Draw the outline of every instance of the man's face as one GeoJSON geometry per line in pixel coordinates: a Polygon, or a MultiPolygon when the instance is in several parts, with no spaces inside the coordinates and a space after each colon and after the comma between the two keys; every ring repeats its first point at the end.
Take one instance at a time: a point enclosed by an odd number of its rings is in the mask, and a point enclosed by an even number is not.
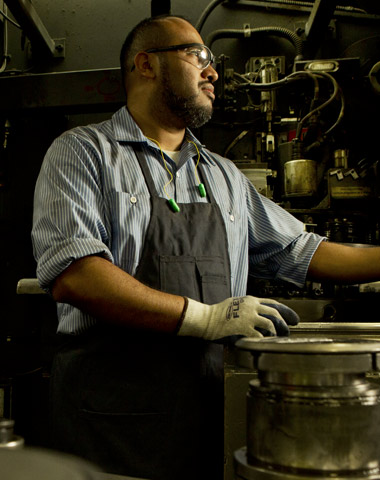
{"type": "MultiPolygon", "coordinates": [[[[166,52],[160,55],[160,72],[158,89],[158,93],[163,104],[174,117],[180,120],[182,126],[193,128],[199,127],[206,123],[211,118],[213,109],[213,101],[215,100],[213,83],[217,78],[217,74],[211,65],[202,71],[196,67],[190,56],[183,51],[176,51],[166,52]]],[[[198,43],[203,43],[201,38],[198,33],[191,25],[186,22],[182,22],[174,26],[173,36],[171,44],[175,45],[195,42],[198,43]]]]}
{"type": "MultiPolygon", "coordinates": [[[[191,78],[190,74],[180,78],[171,76],[168,66],[164,60],[163,63],[160,88],[162,101],[169,111],[181,120],[186,127],[197,128],[203,125],[210,120],[213,110],[212,104],[214,100],[214,96],[210,87],[211,83],[209,80],[200,78],[191,78]]],[[[199,72],[193,65],[193,68],[198,75],[193,75],[193,77],[199,77],[199,72]]]]}

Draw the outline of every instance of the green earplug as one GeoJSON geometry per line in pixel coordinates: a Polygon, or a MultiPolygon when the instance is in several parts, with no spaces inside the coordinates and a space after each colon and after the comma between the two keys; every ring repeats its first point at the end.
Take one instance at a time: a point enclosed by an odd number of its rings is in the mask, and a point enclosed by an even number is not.
{"type": "Polygon", "coordinates": [[[201,183],[198,185],[199,193],[200,191],[200,195],[203,199],[203,197],[206,197],[206,191],[203,183],[201,183]]]}
{"type": "Polygon", "coordinates": [[[174,212],[179,212],[180,210],[179,206],[177,204],[174,199],[169,199],[168,202],[171,208],[174,212]]]}

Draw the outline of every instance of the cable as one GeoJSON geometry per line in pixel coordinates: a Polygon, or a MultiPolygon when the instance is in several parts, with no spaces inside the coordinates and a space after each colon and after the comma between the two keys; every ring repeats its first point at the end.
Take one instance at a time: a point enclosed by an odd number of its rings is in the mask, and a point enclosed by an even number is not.
{"type": "Polygon", "coordinates": [[[244,130],[228,145],[223,155],[225,157],[227,157],[227,155],[232,148],[249,133],[249,130],[244,130]]]}
{"type": "Polygon", "coordinates": [[[163,188],[166,195],[169,201],[170,201],[170,197],[167,192],[166,189],[167,186],[172,182],[174,177],[173,176],[172,172],[169,169],[167,165],[166,159],[165,159],[162,148],[159,142],[156,140],[152,138],[148,137],[145,138],[147,138],[155,143],[156,143],[160,150],[161,155],[164,163],[165,168],[169,174],[170,178],[170,180],[165,184],[163,188]]]}
{"type": "MultiPolygon", "coordinates": [[[[7,15],[7,13],[1,10],[0,11],[0,16],[1,14],[4,18],[6,20],[12,24],[16,27],[20,29],[22,29],[22,27],[16,22],[7,15]]],[[[5,7],[6,10],[8,8],[6,7],[5,7]]],[[[4,6],[2,7],[4,8],[4,6]]]]}
{"type": "Polygon", "coordinates": [[[224,0],[213,0],[205,9],[201,14],[195,26],[196,29],[199,33],[203,27],[204,24],[208,17],[211,13],[219,4],[223,3],[224,0]]]}
{"type": "MultiPolygon", "coordinates": [[[[4,22],[3,29],[3,41],[4,45],[3,52],[3,60],[2,64],[0,68],[0,73],[4,72],[7,66],[8,60],[8,27],[7,23],[4,22]]],[[[0,10],[1,13],[3,13],[5,18],[6,18],[7,8],[3,1],[3,7],[4,11],[0,10]]]]}
{"type": "Polygon", "coordinates": [[[329,74],[325,72],[321,72],[317,74],[312,74],[308,73],[308,75],[314,75],[323,77],[327,78],[332,82],[334,89],[332,94],[328,100],[321,105],[312,110],[304,117],[300,120],[297,126],[296,132],[296,136],[294,140],[300,140],[300,136],[302,131],[303,126],[307,120],[318,112],[325,108],[336,98],[339,93],[339,87],[335,79],[329,74]]]}
{"type": "Polygon", "coordinates": [[[323,104],[311,109],[298,123],[294,140],[299,142],[302,131],[304,125],[309,118],[318,113],[329,105],[339,96],[341,101],[341,108],[337,120],[323,135],[327,135],[339,124],[343,117],[345,109],[345,102],[343,94],[337,82],[333,76],[326,72],[313,73],[309,72],[294,72],[279,81],[264,84],[252,82],[238,84],[234,86],[235,91],[244,88],[260,90],[268,90],[281,88],[283,86],[298,80],[307,78],[313,80],[314,84],[314,96],[311,103],[311,108],[316,103],[319,97],[319,87],[318,78],[323,78],[329,80],[333,86],[333,92],[330,97],[323,104]]]}
{"type": "Polygon", "coordinates": [[[324,141],[327,135],[329,135],[337,126],[341,121],[344,115],[345,107],[345,100],[341,89],[339,86],[339,95],[341,102],[341,108],[337,119],[335,123],[327,130],[315,141],[311,144],[304,148],[303,151],[305,154],[313,149],[313,148],[321,146],[321,145],[324,141]]]}
{"type": "Polygon", "coordinates": [[[188,143],[192,143],[194,145],[197,152],[197,161],[195,167],[195,175],[198,182],[199,183],[200,183],[199,176],[198,178],[197,170],[200,159],[200,153],[198,148],[195,142],[193,141],[188,140],[187,139],[188,143]]]}
{"type": "MultiPolygon", "coordinates": [[[[245,89],[262,90],[268,90],[277,89],[289,84],[293,82],[298,80],[298,78],[293,78],[294,73],[282,79],[275,82],[271,82],[263,84],[263,83],[248,82],[239,84],[234,87],[235,90],[245,89]]],[[[296,74],[300,73],[301,74],[307,72],[296,72],[296,74]]]]}
{"type": "MultiPolygon", "coordinates": [[[[199,33],[202,29],[206,20],[213,10],[225,0],[213,0],[205,9],[201,14],[195,26],[199,33]]],[[[291,0],[266,0],[267,4],[273,3],[305,7],[313,9],[314,3],[310,2],[306,2],[291,0]]],[[[341,6],[337,5],[335,9],[338,10],[351,12],[356,13],[362,13],[367,14],[366,10],[350,6],[341,6]]]]}
{"type": "Polygon", "coordinates": [[[341,107],[340,112],[336,121],[325,133],[325,135],[329,134],[332,130],[336,128],[336,127],[341,121],[344,115],[345,109],[345,101],[343,93],[340,87],[339,88],[339,96],[341,100],[341,107]]]}
{"type": "MultiPolygon", "coordinates": [[[[172,173],[169,169],[160,143],[156,140],[147,136],[146,138],[156,143],[160,150],[161,155],[164,163],[165,168],[169,174],[170,180],[165,184],[163,188],[166,195],[168,199],[168,202],[171,208],[174,212],[178,212],[181,210],[177,204],[174,199],[169,196],[165,188],[172,182],[174,177],[172,173]]],[[[206,192],[204,184],[200,182],[197,172],[197,168],[200,160],[200,153],[198,148],[194,141],[188,141],[188,143],[192,143],[194,145],[198,155],[198,158],[195,167],[195,175],[198,182],[198,188],[201,198],[206,197],[206,192]]]]}
{"type": "MultiPolygon", "coordinates": [[[[272,4],[270,3],[282,4],[292,6],[297,6],[309,8],[313,8],[314,4],[315,3],[293,0],[265,0],[265,3],[272,4]]],[[[346,11],[356,13],[362,13],[367,14],[368,12],[366,10],[359,8],[351,6],[344,6],[338,5],[334,8],[337,10],[346,11]]]]}
{"type": "MultiPolygon", "coordinates": [[[[250,79],[246,77],[248,77],[248,75],[252,75],[249,73],[245,74],[241,74],[236,72],[233,72],[233,76],[237,78],[242,81],[247,82],[247,80],[250,81],[250,79]]],[[[256,73],[255,72],[253,81],[256,81],[259,76],[259,73],[256,73]]]]}
{"type": "Polygon", "coordinates": [[[198,157],[197,160],[195,167],[195,174],[198,184],[198,188],[200,195],[202,198],[206,197],[206,192],[204,184],[200,182],[197,171],[198,166],[200,159],[200,153],[198,148],[195,142],[193,141],[187,140],[188,142],[193,144],[197,152],[198,157]]]}

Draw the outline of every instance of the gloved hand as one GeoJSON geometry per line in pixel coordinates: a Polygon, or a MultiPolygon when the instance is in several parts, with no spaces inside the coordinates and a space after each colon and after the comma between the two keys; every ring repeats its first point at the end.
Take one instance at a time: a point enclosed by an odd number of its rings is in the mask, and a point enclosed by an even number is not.
{"type": "Polygon", "coordinates": [[[258,298],[250,296],[229,298],[217,304],[208,305],[189,299],[178,335],[200,337],[209,340],[215,340],[229,336],[238,335],[253,337],[260,337],[273,335],[285,336],[289,334],[288,325],[296,325],[299,321],[298,314],[288,307],[274,300],[258,298]]]}

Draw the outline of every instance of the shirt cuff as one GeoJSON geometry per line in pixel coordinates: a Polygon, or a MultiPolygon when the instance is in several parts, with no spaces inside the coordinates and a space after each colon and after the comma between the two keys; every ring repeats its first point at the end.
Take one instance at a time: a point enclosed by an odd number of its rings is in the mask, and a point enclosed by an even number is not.
{"type": "Polygon", "coordinates": [[[102,256],[113,263],[113,257],[110,251],[104,243],[93,239],[70,239],[67,242],[52,246],[42,255],[38,262],[37,273],[37,277],[41,288],[50,293],[50,288],[54,280],[74,261],[86,256],[95,255],[102,256]]]}
{"type": "Polygon", "coordinates": [[[308,233],[304,232],[293,243],[292,247],[281,263],[276,275],[276,278],[292,283],[299,287],[303,287],[305,284],[310,263],[314,254],[321,242],[326,240],[326,238],[314,233],[308,233]]]}

